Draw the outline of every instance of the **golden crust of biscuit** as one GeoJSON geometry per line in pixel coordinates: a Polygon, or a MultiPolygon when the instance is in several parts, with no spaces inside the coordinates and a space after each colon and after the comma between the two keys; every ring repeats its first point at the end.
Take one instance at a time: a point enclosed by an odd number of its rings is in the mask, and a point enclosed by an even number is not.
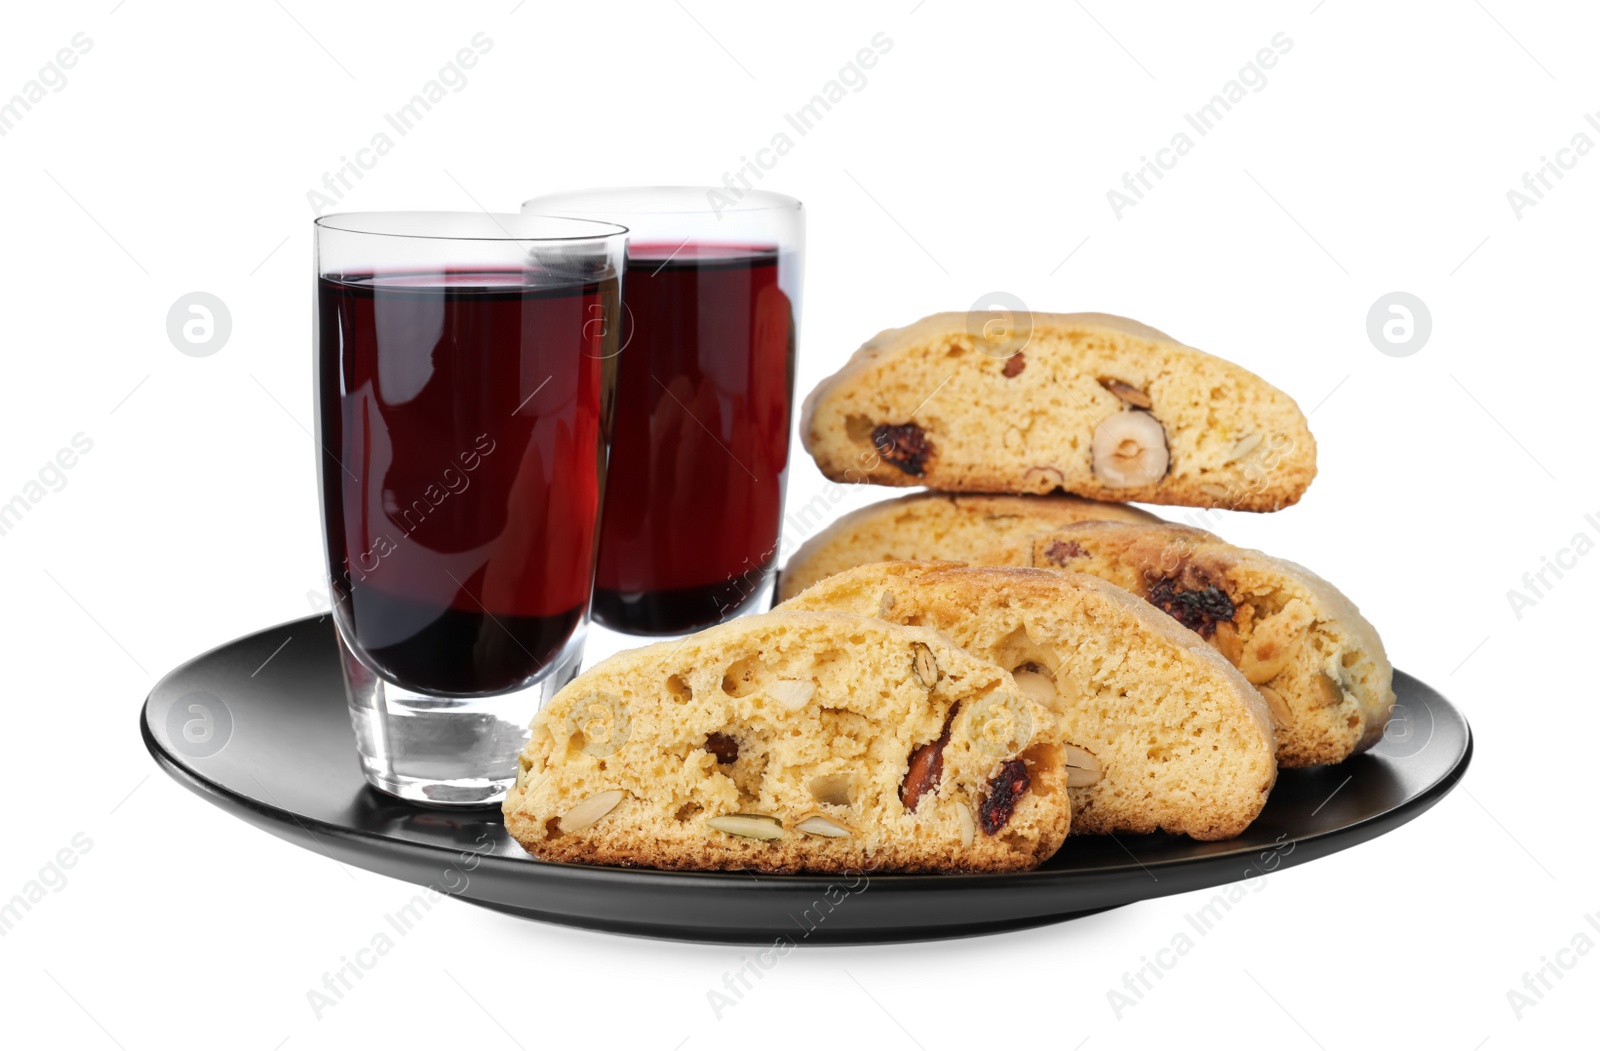
{"type": "Polygon", "coordinates": [[[1260,812],[1276,779],[1273,733],[1264,701],[1240,673],[1191,631],[1129,593],[1095,577],[1047,570],[901,561],[866,565],[826,578],[778,609],[841,610],[931,627],[974,654],[1012,671],[1018,683],[1055,712],[1068,757],[1086,749],[1090,783],[1071,787],[1074,833],[1171,832],[1206,840],[1231,838],[1243,831],[1260,812]]]}
{"type": "Polygon", "coordinates": [[[1109,315],[1032,313],[1026,338],[991,343],[983,334],[992,325],[1013,323],[1004,313],[941,313],[877,335],[811,392],[803,406],[800,435],[822,472],[833,480],[967,492],[1044,493],[1059,490],[1093,499],[1273,511],[1296,503],[1316,474],[1316,446],[1304,416],[1291,397],[1243,368],[1185,345],[1146,325],[1109,315]],[[1132,454],[1157,434],[1167,452],[1135,470],[1111,469],[1119,451],[1132,454]]]}
{"type": "Polygon", "coordinates": [[[534,720],[518,780],[502,806],[508,830],[528,852],[543,860],[680,869],[745,869],[765,872],[1012,871],[1034,867],[1058,850],[1072,822],[1056,722],[1003,670],[964,652],[933,631],[836,613],[774,612],[739,619],[685,639],[618,654],[570,682],[534,720]],[[912,801],[905,792],[911,781],[922,789],[912,801]]]}
{"type": "Polygon", "coordinates": [[[1203,633],[1271,702],[1277,724],[1280,766],[1299,767],[1339,762],[1381,741],[1394,701],[1391,666],[1377,631],[1341,591],[1303,566],[1250,549],[1233,546],[1202,530],[1170,524],[1093,522],[1067,525],[1040,536],[1010,540],[973,560],[990,564],[1034,566],[1094,574],[1165,608],[1203,633]],[[1205,611],[1209,587],[1227,598],[1208,597],[1221,608],[1205,611]]]}
{"type": "MultiPolygon", "coordinates": [[[[778,589],[779,600],[788,599],[826,576],[864,563],[908,559],[967,561],[1005,541],[1085,520],[1160,521],[1145,511],[1122,504],[1098,502],[1067,495],[958,494],[919,492],[873,504],[841,516],[798,548],[784,566],[778,589]]],[[[790,512],[805,522],[807,509],[803,507],[790,512]]]]}

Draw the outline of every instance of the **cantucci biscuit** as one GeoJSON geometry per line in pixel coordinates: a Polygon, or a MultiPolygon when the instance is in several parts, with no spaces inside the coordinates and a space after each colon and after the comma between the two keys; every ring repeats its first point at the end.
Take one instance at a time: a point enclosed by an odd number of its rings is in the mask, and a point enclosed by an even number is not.
{"type": "Polygon", "coordinates": [[[1281,766],[1300,767],[1338,762],[1380,741],[1394,703],[1393,671],[1376,630],[1338,589],[1302,566],[1249,549],[1231,546],[1208,532],[1178,525],[1098,522],[1073,525],[1036,537],[1010,541],[976,559],[985,563],[1035,566],[1090,573],[1141,596],[1208,640],[1260,690],[1275,717],[1281,766]]]}
{"type": "Polygon", "coordinates": [[[1091,501],[1072,496],[966,495],[922,492],[876,503],[842,516],[796,550],[784,567],[779,584],[779,600],[790,598],[825,576],[865,563],[906,559],[965,561],[1009,539],[1047,531],[1062,525],[1088,520],[1159,521],[1147,512],[1120,504],[1091,501]]]}
{"type": "Polygon", "coordinates": [[[1055,720],[1001,668],[967,654],[930,630],[837,613],[775,612],[742,618],[684,639],[617,654],[567,684],[534,719],[516,783],[502,806],[508,831],[533,856],[548,860],[680,869],[747,869],[759,871],[1005,871],[1032,868],[1058,850],[1071,825],[1066,767],[1055,720]]]}
{"type": "Polygon", "coordinates": [[[1092,576],[1023,568],[970,567],[936,563],[894,562],[862,566],[827,578],[780,606],[778,610],[835,609],[933,628],[973,654],[1012,671],[1019,686],[1057,714],[1067,761],[1074,832],[1100,833],[1169,831],[1204,840],[1226,839],[1241,833],[1260,812],[1276,779],[1273,734],[1264,702],[1240,673],[1190,631],[1127,592],[1092,576]]]}
{"type": "Polygon", "coordinates": [[[1188,347],[1140,323],[1104,314],[1028,314],[1019,321],[1002,312],[942,313],[872,338],[845,366],[814,389],[804,404],[800,431],[805,447],[829,479],[969,492],[1047,493],[1057,489],[1094,499],[1270,511],[1296,503],[1316,473],[1316,448],[1304,416],[1291,397],[1239,366],[1188,347]]]}

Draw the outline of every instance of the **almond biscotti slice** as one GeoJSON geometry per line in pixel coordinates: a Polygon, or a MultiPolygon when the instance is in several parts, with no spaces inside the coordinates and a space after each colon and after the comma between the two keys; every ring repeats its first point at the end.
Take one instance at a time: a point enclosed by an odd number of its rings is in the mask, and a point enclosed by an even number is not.
{"type": "Polygon", "coordinates": [[[777,612],[740,619],[687,638],[619,654],[572,680],[535,718],[517,782],[502,806],[508,830],[533,856],[546,860],[688,869],[747,869],[761,871],[1005,871],[1032,868],[1058,850],[1072,823],[1060,737],[1050,713],[1022,692],[1007,672],[962,651],[932,631],[840,614],[777,612]]]}
{"type": "Polygon", "coordinates": [[[835,609],[933,628],[970,652],[1013,671],[1018,685],[1057,713],[1065,746],[1074,833],[1150,832],[1163,830],[1205,840],[1227,839],[1242,832],[1260,812],[1276,779],[1273,734],[1264,702],[1240,674],[1194,634],[1125,591],[1095,577],[1023,568],[966,567],[942,563],[894,562],[863,566],[826,578],[778,609],[835,609]]]}
{"type": "Polygon", "coordinates": [[[920,492],[873,504],[842,516],[798,548],[785,564],[779,583],[779,600],[790,598],[822,578],[864,563],[905,559],[967,561],[1009,539],[1047,531],[1065,524],[1088,520],[1151,522],[1160,521],[1149,513],[1121,504],[1096,502],[1066,495],[1038,496],[920,492]]]}
{"type": "Polygon", "coordinates": [[[1326,581],[1299,565],[1227,543],[1205,531],[1177,525],[1099,522],[1071,525],[1042,536],[1011,541],[975,560],[987,563],[1040,566],[1093,574],[1143,597],[1207,639],[1259,689],[1272,712],[1277,731],[1280,765],[1294,768],[1338,762],[1381,741],[1394,701],[1391,666],[1377,632],[1348,598],[1326,581]]]}
{"type": "Polygon", "coordinates": [[[824,474],[834,480],[957,491],[1044,493],[1057,489],[1094,499],[1271,511],[1296,503],[1316,473],[1316,448],[1305,418],[1291,397],[1239,366],[1183,345],[1153,328],[1108,314],[1030,314],[1015,322],[1003,312],[942,313],[877,335],[807,397],[802,413],[801,438],[824,474]]]}

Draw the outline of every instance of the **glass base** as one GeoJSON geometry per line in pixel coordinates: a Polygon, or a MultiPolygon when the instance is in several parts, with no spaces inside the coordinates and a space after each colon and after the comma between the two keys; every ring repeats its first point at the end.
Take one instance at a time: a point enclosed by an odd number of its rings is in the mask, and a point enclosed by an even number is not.
{"type": "Polygon", "coordinates": [[[534,714],[576,675],[584,650],[584,631],[579,629],[537,683],[519,690],[487,697],[455,698],[423,694],[389,683],[361,662],[347,647],[340,631],[338,638],[352,722],[364,777],[375,788],[411,802],[439,806],[485,806],[500,802],[517,778],[519,753],[528,739],[528,724],[534,714]]]}

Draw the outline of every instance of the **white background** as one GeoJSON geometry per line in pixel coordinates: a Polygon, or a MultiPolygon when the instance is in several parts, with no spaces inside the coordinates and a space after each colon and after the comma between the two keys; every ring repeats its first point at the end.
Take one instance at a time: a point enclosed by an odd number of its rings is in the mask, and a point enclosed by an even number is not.
{"type": "MultiPolygon", "coordinates": [[[[1491,0],[1202,5],[896,3],[782,7],[721,2],[336,5],[295,0],[218,3],[13,5],[0,32],[0,99],[19,89],[80,31],[93,47],[0,141],[4,213],[0,502],[18,493],[80,431],[94,446],[0,543],[8,681],[0,900],[19,892],[79,832],[93,846],[0,942],[0,989],[8,1043],[95,1048],[417,1046],[795,1046],[951,1047],[1008,1041],[1057,1048],[1171,1045],[1545,1047],[1592,1041],[1600,953],[1563,953],[1599,906],[1592,830],[1598,697],[1589,665],[1600,555],[1587,554],[1518,618],[1506,594],[1581,531],[1600,539],[1591,421],[1599,371],[1592,326],[1598,157],[1581,155],[1542,201],[1516,214],[1506,193],[1576,136],[1600,101],[1592,9],[1491,0]],[[479,31],[494,44],[476,69],[346,195],[339,208],[510,209],[536,193],[604,184],[717,182],[785,130],[796,141],[760,184],[805,200],[810,232],[798,385],[803,393],[875,331],[1003,289],[1041,310],[1097,309],[1135,316],[1264,375],[1311,411],[1322,473],[1299,506],[1272,516],[1231,515],[1220,533],[1308,564],[1341,585],[1381,629],[1396,664],[1443,689],[1471,718],[1479,750],[1463,787],[1414,823],[1373,843],[1268,878],[1119,1019],[1106,992],[1170,942],[1208,894],[1168,897],[1034,932],[916,946],[795,951],[719,1021],[705,998],[748,950],[605,936],[523,922],[447,900],[319,1021],[305,993],[368,941],[412,889],[249,829],[157,773],[136,732],[140,700],[161,673],[214,644],[305,613],[320,572],[310,386],[311,207],[306,197],[479,31]],[[165,333],[169,306],[198,289],[228,304],[233,334],[213,357],[180,355],[165,333]],[[1381,355],[1365,332],[1369,307],[1399,289],[1431,308],[1432,337],[1411,357],[1381,355]],[[1281,31],[1293,47],[1206,137],[1184,120],[1281,31]],[[808,135],[784,123],[881,31],[893,47],[808,135]],[[1115,215],[1106,192],[1184,129],[1195,145],[1135,207],[1115,215]],[[1573,964],[1519,1020],[1506,995],[1547,960],[1573,964]]],[[[803,455],[790,471],[793,507],[824,485],[803,455]]]]}

